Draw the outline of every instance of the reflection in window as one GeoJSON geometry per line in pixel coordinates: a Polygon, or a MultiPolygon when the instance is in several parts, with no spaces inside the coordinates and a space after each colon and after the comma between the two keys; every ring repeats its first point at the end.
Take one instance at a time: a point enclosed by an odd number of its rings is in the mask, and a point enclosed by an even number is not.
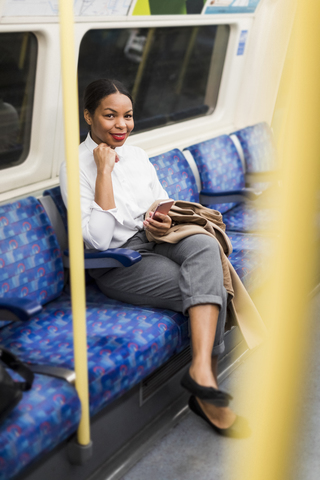
{"type": "MultiPolygon", "coordinates": [[[[212,113],[216,106],[229,37],[229,26],[224,25],[209,26],[126,29],[90,30],[83,38],[80,49],[78,72],[80,107],[82,111],[82,99],[85,87],[92,81],[101,78],[114,78],[124,83],[131,92],[134,102],[135,133],[136,132],[212,113]]],[[[85,137],[87,129],[81,112],[80,117],[81,140],[85,137]]]]}
{"type": "Polygon", "coordinates": [[[29,151],[35,76],[37,51],[37,40],[33,33],[23,32],[25,33],[0,33],[0,169],[8,168],[22,163],[26,158],[29,151]]]}

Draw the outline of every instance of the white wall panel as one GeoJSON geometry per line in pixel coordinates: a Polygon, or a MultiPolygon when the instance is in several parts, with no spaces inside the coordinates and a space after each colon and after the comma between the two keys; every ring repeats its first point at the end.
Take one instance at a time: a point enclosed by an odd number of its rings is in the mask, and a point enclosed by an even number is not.
{"type": "Polygon", "coordinates": [[[249,41],[244,74],[240,89],[240,93],[235,114],[235,127],[239,128],[262,121],[271,122],[284,63],[294,16],[296,0],[263,0],[258,9],[255,17],[249,41]]]}

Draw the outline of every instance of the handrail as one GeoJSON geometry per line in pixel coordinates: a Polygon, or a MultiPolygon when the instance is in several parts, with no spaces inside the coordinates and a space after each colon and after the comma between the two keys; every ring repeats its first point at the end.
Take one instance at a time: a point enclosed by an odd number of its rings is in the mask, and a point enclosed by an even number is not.
{"type": "MultiPolygon", "coordinates": [[[[311,344],[312,326],[309,304],[317,263],[315,235],[317,198],[320,170],[319,155],[320,65],[318,61],[320,50],[320,33],[319,28],[320,2],[316,0],[299,0],[290,49],[294,46],[294,53],[285,68],[281,90],[290,96],[290,101],[281,103],[288,111],[285,128],[282,168],[283,190],[281,201],[277,205],[282,214],[282,219],[278,226],[279,237],[278,252],[273,265],[273,281],[260,300],[262,315],[268,322],[270,337],[269,342],[257,356],[252,375],[247,375],[241,386],[242,397],[248,395],[247,401],[250,406],[250,421],[253,433],[237,450],[238,459],[233,458],[233,470],[238,480],[282,480],[291,477],[297,465],[296,458],[298,450],[296,442],[301,440],[301,429],[311,420],[306,418],[309,408],[303,403],[309,400],[304,396],[305,386],[303,379],[311,344]]],[[[295,8],[295,1],[292,6],[288,3],[288,8],[295,8]]],[[[230,462],[230,453],[225,461],[230,462]]]]}
{"type": "Polygon", "coordinates": [[[86,333],[84,255],[81,225],[80,194],[78,147],[79,143],[78,94],[76,75],[76,69],[74,39],[73,0],[59,0],[61,53],[65,136],[65,145],[67,172],[68,204],[68,224],[70,259],[71,298],[72,304],[74,347],[74,358],[76,377],[76,387],[81,403],[82,413],[77,436],[79,445],[87,446],[90,442],[90,425],[88,391],[87,342],[86,333]]]}

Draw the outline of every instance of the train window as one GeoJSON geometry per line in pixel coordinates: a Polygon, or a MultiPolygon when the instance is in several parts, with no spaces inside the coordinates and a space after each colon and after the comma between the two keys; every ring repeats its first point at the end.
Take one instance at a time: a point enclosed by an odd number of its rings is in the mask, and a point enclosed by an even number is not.
{"type": "MultiPolygon", "coordinates": [[[[88,31],[81,42],[78,67],[79,96],[81,109],[84,90],[87,84],[99,78],[115,78],[124,83],[132,94],[134,101],[135,132],[137,132],[207,114],[212,113],[216,105],[228,43],[230,27],[226,25],[125,29],[101,29],[88,31]]],[[[80,120],[81,140],[85,138],[87,130],[86,124],[81,113],[80,120]]]]}
{"type": "Polygon", "coordinates": [[[27,32],[16,32],[12,33],[0,33],[0,170],[21,164],[27,157],[29,151],[35,78],[37,55],[37,40],[34,34],[27,32]]]}

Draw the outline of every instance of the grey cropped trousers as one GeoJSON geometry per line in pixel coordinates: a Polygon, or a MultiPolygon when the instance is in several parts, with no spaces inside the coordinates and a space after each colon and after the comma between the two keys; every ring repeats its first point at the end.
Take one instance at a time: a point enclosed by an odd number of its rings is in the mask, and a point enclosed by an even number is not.
{"type": "Polygon", "coordinates": [[[148,242],[144,231],[140,231],[127,241],[122,247],[138,251],[142,257],[141,261],[129,268],[114,268],[90,270],[90,274],[95,280],[101,291],[110,298],[136,305],[170,309],[188,315],[189,307],[201,304],[215,304],[220,308],[212,355],[220,355],[224,350],[224,335],[227,305],[227,292],[223,285],[223,275],[218,241],[208,235],[200,234],[189,236],[176,244],[148,242]]]}

